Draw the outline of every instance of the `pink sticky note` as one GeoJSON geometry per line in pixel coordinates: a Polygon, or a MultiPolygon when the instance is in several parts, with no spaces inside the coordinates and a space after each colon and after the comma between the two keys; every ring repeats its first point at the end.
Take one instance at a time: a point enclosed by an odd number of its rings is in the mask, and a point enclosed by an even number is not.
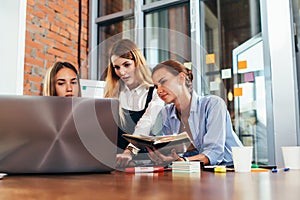
{"type": "Polygon", "coordinates": [[[250,73],[245,73],[244,76],[244,82],[253,82],[254,80],[254,72],[248,72],[250,73]]]}

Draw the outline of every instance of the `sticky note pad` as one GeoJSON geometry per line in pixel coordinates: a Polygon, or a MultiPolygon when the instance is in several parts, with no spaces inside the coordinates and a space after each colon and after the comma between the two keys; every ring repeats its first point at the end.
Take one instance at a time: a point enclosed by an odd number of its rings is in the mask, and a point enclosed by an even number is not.
{"type": "Polygon", "coordinates": [[[229,68],[230,69],[225,69],[221,70],[221,73],[222,79],[226,79],[231,78],[231,69],[229,68]]]}
{"type": "Polygon", "coordinates": [[[254,80],[254,72],[248,72],[250,73],[245,73],[244,76],[244,82],[253,82],[254,80]]]}
{"type": "Polygon", "coordinates": [[[218,91],[219,89],[219,82],[215,81],[211,81],[210,84],[210,91],[218,91]]]}
{"type": "Polygon", "coordinates": [[[214,64],[215,62],[215,54],[207,54],[206,57],[206,64],[214,64]]]}
{"type": "Polygon", "coordinates": [[[239,61],[238,63],[238,67],[239,71],[241,69],[247,69],[247,61],[239,61]]]}
{"type": "Polygon", "coordinates": [[[185,67],[191,70],[192,68],[192,62],[185,62],[184,65],[185,67]]]}
{"type": "Polygon", "coordinates": [[[242,92],[242,88],[234,88],[234,96],[242,96],[243,90],[242,92]]]}

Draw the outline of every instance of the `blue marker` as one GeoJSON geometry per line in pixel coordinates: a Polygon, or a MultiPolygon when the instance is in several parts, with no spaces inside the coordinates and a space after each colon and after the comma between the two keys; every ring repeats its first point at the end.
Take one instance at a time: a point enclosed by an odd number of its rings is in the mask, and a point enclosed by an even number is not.
{"type": "Polygon", "coordinates": [[[285,171],[289,171],[289,168],[283,168],[279,169],[273,168],[272,171],[274,173],[276,173],[282,170],[285,171]]]}

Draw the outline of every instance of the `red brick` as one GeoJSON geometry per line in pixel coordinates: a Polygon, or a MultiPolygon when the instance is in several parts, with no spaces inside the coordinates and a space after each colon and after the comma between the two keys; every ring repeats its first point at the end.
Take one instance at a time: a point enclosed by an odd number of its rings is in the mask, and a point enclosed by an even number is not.
{"type": "Polygon", "coordinates": [[[69,32],[65,30],[61,29],[59,32],[59,34],[66,38],[70,38],[70,32],[69,32]]]}
{"type": "Polygon", "coordinates": [[[46,15],[47,14],[39,10],[34,10],[34,12],[32,14],[35,16],[40,18],[41,19],[45,19],[46,15]]]}
{"type": "Polygon", "coordinates": [[[52,55],[59,56],[57,57],[64,58],[65,53],[58,49],[54,48],[49,48],[47,52],[48,53],[52,55]]]}
{"type": "Polygon", "coordinates": [[[71,6],[72,7],[76,9],[78,9],[79,4],[78,1],[68,0],[66,0],[66,4],[71,6]]]}
{"type": "Polygon", "coordinates": [[[36,35],[36,40],[38,41],[45,46],[48,46],[53,47],[55,44],[55,40],[47,38],[48,37],[44,37],[39,34],[36,35]]]}
{"type": "Polygon", "coordinates": [[[44,60],[47,60],[47,56],[45,55],[46,54],[40,51],[38,51],[37,54],[37,58],[44,60]]]}
{"type": "Polygon", "coordinates": [[[33,14],[34,10],[33,6],[27,5],[26,9],[27,15],[34,16],[33,14]]]}
{"type": "Polygon", "coordinates": [[[27,6],[30,5],[30,6],[34,6],[35,4],[35,0],[27,0],[27,6]]]}
{"type": "Polygon", "coordinates": [[[31,64],[37,66],[41,66],[42,68],[43,64],[43,61],[41,60],[39,60],[35,58],[29,57],[25,57],[25,64],[31,64]]]}
{"type": "Polygon", "coordinates": [[[42,49],[44,45],[41,44],[35,41],[30,40],[26,40],[26,44],[25,42],[26,46],[26,47],[30,47],[38,49],[42,49]]]}
{"type": "Polygon", "coordinates": [[[39,0],[36,6],[40,11],[48,15],[53,15],[54,16],[55,15],[55,11],[54,10],[49,8],[50,7],[47,7],[39,0]]]}
{"type": "Polygon", "coordinates": [[[68,46],[72,46],[73,45],[73,41],[69,40],[70,39],[65,39],[64,44],[68,46]]]}
{"type": "Polygon", "coordinates": [[[45,29],[38,26],[34,24],[28,23],[26,23],[26,28],[29,32],[38,33],[44,33],[45,31],[45,29]]]}
{"type": "Polygon", "coordinates": [[[48,21],[42,20],[41,22],[41,26],[42,28],[49,29],[50,27],[50,23],[48,21]]]}
{"type": "Polygon", "coordinates": [[[72,54],[72,49],[71,48],[64,45],[60,43],[56,43],[56,48],[62,51],[67,53],[72,54]]]}
{"type": "Polygon", "coordinates": [[[53,24],[51,24],[50,29],[52,32],[59,33],[60,29],[59,27],[53,24]]]}
{"type": "MultiPolygon", "coordinates": [[[[30,90],[30,83],[28,82],[24,82],[24,86],[23,84],[25,90],[30,90]]],[[[24,78],[25,80],[25,75],[24,78]]]]}
{"type": "Polygon", "coordinates": [[[59,13],[63,13],[64,12],[64,8],[60,6],[55,3],[51,2],[48,3],[50,9],[53,9],[59,13]]]}
{"type": "Polygon", "coordinates": [[[70,26],[74,27],[75,25],[75,21],[71,20],[73,19],[68,18],[61,14],[58,15],[58,16],[61,21],[70,26]]]}
{"type": "Polygon", "coordinates": [[[49,39],[53,39],[55,41],[63,42],[64,40],[65,39],[56,33],[49,31],[49,34],[48,32],[47,36],[49,39]]]}
{"type": "Polygon", "coordinates": [[[78,63],[77,62],[77,56],[73,55],[66,55],[66,58],[65,59],[72,63],[74,63],[74,67],[75,65],[77,68],[78,63]]]}
{"type": "Polygon", "coordinates": [[[30,73],[32,69],[32,66],[25,64],[24,69],[25,74],[26,73],[30,73]]]}
{"type": "Polygon", "coordinates": [[[29,75],[28,78],[28,80],[34,82],[38,82],[39,83],[43,81],[43,78],[39,76],[37,76],[29,75]]]}
{"type": "Polygon", "coordinates": [[[26,55],[30,56],[32,49],[33,48],[30,48],[26,47],[25,50],[25,57],[26,55]]]}

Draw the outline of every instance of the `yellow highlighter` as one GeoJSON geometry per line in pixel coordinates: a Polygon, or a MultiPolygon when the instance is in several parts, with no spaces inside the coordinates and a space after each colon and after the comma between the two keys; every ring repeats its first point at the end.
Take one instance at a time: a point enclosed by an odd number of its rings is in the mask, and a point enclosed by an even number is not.
{"type": "Polygon", "coordinates": [[[214,168],[214,172],[217,173],[226,173],[226,166],[218,166],[214,168]]]}

